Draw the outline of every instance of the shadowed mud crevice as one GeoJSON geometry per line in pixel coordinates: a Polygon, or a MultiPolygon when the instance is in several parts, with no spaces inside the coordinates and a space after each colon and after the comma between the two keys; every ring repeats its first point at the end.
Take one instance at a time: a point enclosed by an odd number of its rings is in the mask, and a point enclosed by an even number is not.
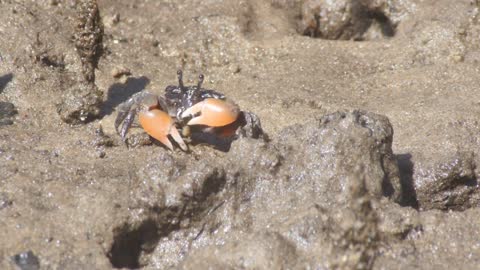
{"type": "Polygon", "coordinates": [[[416,209],[419,207],[413,179],[414,165],[411,160],[412,156],[408,154],[402,154],[396,155],[397,162],[399,169],[400,182],[402,187],[402,200],[400,204],[403,206],[408,206],[412,207],[416,209]]]}
{"type": "Polygon", "coordinates": [[[39,63],[43,66],[55,68],[60,68],[58,69],[64,70],[65,68],[64,56],[63,55],[59,56],[55,55],[52,55],[47,52],[45,52],[35,56],[35,61],[39,63]]]}
{"type": "MultiPolygon", "coordinates": [[[[394,194],[395,190],[391,182],[390,183],[390,179],[388,175],[389,174],[385,174],[382,181],[382,187],[383,195],[386,197],[390,197],[394,194]]],[[[382,168],[385,172],[385,169],[382,162],[382,168]]]]}
{"type": "Polygon", "coordinates": [[[41,32],[37,32],[35,41],[32,46],[32,58],[35,63],[45,67],[57,68],[64,71],[66,65],[65,62],[65,55],[61,53],[56,52],[50,43],[41,40],[40,33],[41,32]]]}
{"type": "Polygon", "coordinates": [[[386,16],[383,12],[379,11],[373,11],[369,12],[369,17],[379,24],[381,32],[384,37],[392,37],[395,35],[396,25],[391,21],[389,17],[386,16]]]}
{"type": "Polygon", "coordinates": [[[411,154],[400,154],[396,156],[399,169],[402,188],[402,198],[401,205],[424,210],[432,209],[447,210],[464,210],[475,205],[478,195],[476,188],[479,184],[475,172],[475,166],[471,155],[461,153],[450,161],[435,165],[434,168],[420,168],[419,171],[427,171],[428,173],[424,175],[420,174],[414,175],[415,172],[411,154]]]}
{"type": "Polygon", "coordinates": [[[198,201],[203,201],[209,197],[211,195],[218,193],[224,186],[226,182],[225,175],[224,171],[214,170],[211,175],[208,176],[205,180],[203,184],[200,192],[197,197],[198,201]]]}
{"type": "Polygon", "coordinates": [[[412,207],[418,210],[425,210],[436,209],[446,211],[463,211],[470,208],[478,206],[478,201],[480,201],[480,193],[478,190],[478,178],[475,172],[476,170],[475,156],[473,152],[468,151],[464,152],[460,151],[456,153],[439,154],[438,160],[434,162],[417,157],[414,165],[411,154],[403,154],[395,155],[399,169],[402,188],[402,198],[401,205],[412,207]]]}
{"type": "Polygon", "coordinates": [[[226,176],[223,170],[215,169],[203,176],[201,185],[193,189],[191,194],[186,193],[182,194],[182,206],[177,219],[180,222],[187,219],[191,227],[204,223],[204,220],[208,213],[217,207],[218,205],[223,203],[223,198],[217,196],[224,188],[226,184],[226,176]]]}
{"type": "Polygon", "coordinates": [[[209,215],[223,204],[224,200],[217,195],[222,191],[226,183],[226,177],[223,170],[213,169],[201,175],[189,175],[188,180],[192,180],[192,184],[184,184],[187,186],[191,186],[193,190],[184,190],[180,192],[181,201],[177,204],[166,207],[145,207],[145,214],[148,216],[142,222],[133,224],[129,221],[125,222],[114,230],[114,239],[107,256],[114,268],[123,268],[136,269],[141,268],[147,265],[149,260],[149,254],[155,250],[160,240],[171,235],[175,232],[183,230],[189,231],[197,228],[200,234],[205,226],[205,220],[209,215]]]}
{"type": "Polygon", "coordinates": [[[151,247],[157,243],[160,237],[160,235],[157,224],[154,220],[148,219],[143,222],[138,228],[132,228],[127,224],[125,224],[121,227],[116,229],[116,234],[114,238],[114,241],[108,254],[108,257],[111,263],[114,268],[123,268],[136,269],[141,267],[139,259],[142,252],[152,251],[151,247]]]}
{"type": "Polygon", "coordinates": [[[478,182],[476,172],[476,167],[475,154],[470,151],[460,151],[453,154],[447,154],[434,165],[429,165],[419,173],[414,176],[415,183],[415,187],[420,208],[424,210],[432,209],[462,211],[479,205],[480,198],[480,193],[478,189],[478,182]]]}
{"type": "Polygon", "coordinates": [[[153,252],[159,241],[162,237],[166,237],[175,231],[180,230],[180,222],[188,216],[185,212],[186,208],[180,208],[173,207],[166,209],[149,209],[151,212],[150,216],[138,224],[132,224],[125,222],[114,230],[114,237],[113,242],[107,256],[114,268],[123,268],[136,269],[144,267],[147,263],[144,256],[153,252]]]}

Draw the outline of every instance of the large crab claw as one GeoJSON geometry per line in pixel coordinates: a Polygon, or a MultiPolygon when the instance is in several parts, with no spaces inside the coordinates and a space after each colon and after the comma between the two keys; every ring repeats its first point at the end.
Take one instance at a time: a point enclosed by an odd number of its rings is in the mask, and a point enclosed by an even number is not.
{"type": "Polygon", "coordinates": [[[187,123],[187,125],[204,125],[212,127],[220,127],[225,126],[232,123],[237,120],[239,115],[240,111],[237,105],[232,102],[225,100],[213,98],[208,98],[198,103],[197,103],[183,112],[181,116],[182,118],[193,117],[187,123]]]}
{"type": "Polygon", "coordinates": [[[182,150],[186,151],[187,147],[175,126],[174,122],[168,114],[158,109],[154,109],[139,113],[139,120],[140,124],[147,134],[148,134],[162,143],[171,150],[173,150],[173,146],[168,137],[169,134],[180,147],[182,150]]]}

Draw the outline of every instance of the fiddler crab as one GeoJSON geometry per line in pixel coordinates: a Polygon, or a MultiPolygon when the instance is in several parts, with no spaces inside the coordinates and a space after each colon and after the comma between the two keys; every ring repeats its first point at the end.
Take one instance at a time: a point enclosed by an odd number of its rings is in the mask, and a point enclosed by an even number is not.
{"type": "Polygon", "coordinates": [[[256,115],[249,112],[241,111],[237,105],[228,99],[222,94],[216,91],[202,88],[204,77],[201,73],[197,85],[185,87],[180,69],[177,73],[178,79],[178,85],[167,86],[163,97],[144,91],[137,93],[118,107],[118,114],[115,121],[115,129],[125,143],[126,136],[137,115],[140,125],[147,134],[160,142],[170,150],[174,148],[171,139],[184,151],[189,150],[183,138],[195,139],[215,145],[218,142],[230,142],[239,137],[246,137],[259,138],[264,136],[260,121],[256,115]]]}

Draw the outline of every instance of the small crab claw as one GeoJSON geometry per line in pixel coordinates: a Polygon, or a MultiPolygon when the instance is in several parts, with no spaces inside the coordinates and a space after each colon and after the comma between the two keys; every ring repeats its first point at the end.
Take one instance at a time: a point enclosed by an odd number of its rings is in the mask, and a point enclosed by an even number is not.
{"type": "Polygon", "coordinates": [[[184,111],[181,116],[182,118],[193,117],[192,119],[188,121],[187,125],[204,125],[212,127],[219,127],[227,125],[232,123],[237,120],[240,111],[237,105],[232,102],[224,100],[212,98],[207,98],[184,111]]]}
{"type": "Polygon", "coordinates": [[[174,122],[168,114],[158,109],[153,109],[148,111],[139,113],[139,119],[140,123],[145,132],[162,143],[171,150],[173,150],[173,146],[168,137],[169,134],[180,147],[182,150],[187,151],[187,147],[175,126],[174,127],[174,122]]]}

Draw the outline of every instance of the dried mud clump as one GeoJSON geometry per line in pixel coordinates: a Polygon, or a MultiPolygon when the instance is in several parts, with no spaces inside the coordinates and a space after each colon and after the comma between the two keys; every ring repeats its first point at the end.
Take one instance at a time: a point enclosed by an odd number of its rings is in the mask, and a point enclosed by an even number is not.
{"type": "MultiPolygon", "coordinates": [[[[180,259],[179,269],[291,269],[323,268],[328,269],[371,269],[383,239],[380,215],[374,205],[379,205],[379,199],[387,202],[381,189],[382,183],[387,178],[393,182],[398,181],[393,173],[385,174],[387,170],[396,171],[379,158],[387,156],[391,150],[393,131],[386,117],[366,112],[356,111],[352,112],[339,112],[325,116],[318,120],[286,128],[277,138],[268,143],[259,140],[241,139],[234,142],[224,161],[227,182],[221,196],[216,197],[221,203],[211,215],[214,222],[203,221],[205,226],[196,230],[200,232],[191,243],[184,259],[180,259]],[[343,160],[348,160],[347,171],[340,169],[331,174],[334,166],[343,160]]],[[[179,240],[169,240],[170,244],[163,243],[163,249],[157,248],[158,253],[154,252],[151,258],[167,256],[160,252],[175,245],[180,245],[179,240]]]]}
{"type": "Polygon", "coordinates": [[[389,17],[390,11],[395,8],[395,4],[390,1],[380,0],[341,0],[337,1],[321,0],[308,0],[303,3],[301,10],[301,19],[298,31],[304,35],[319,38],[335,40],[359,40],[372,39],[386,37],[392,37],[395,33],[396,23],[389,17]]]}
{"type": "Polygon", "coordinates": [[[62,103],[58,105],[57,110],[64,122],[76,124],[92,120],[98,116],[100,112],[100,106],[102,102],[102,93],[95,84],[95,70],[102,53],[103,46],[102,42],[103,36],[103,28],[96,0],[86,0],[81,3],[74,36],[74,43],[82,65],[82,79],[78,78],[76,83],[65,92],[62,103]]]}
{"type": "Polygon", "coordinates": [[[339,254],[343,254],[338,261],[333,264],[334,268],[347,269],[372,269],[376,254],[381,238],[381,232],[379,229],[379,224],[380,220],[377,213],[372,204],[375,199],[371,198],[368,192],[366,184],[368,174],[364,171],[362,166],[358,166],[348,178],[348,187],[347,195],[349,199],[348,207],[344,211],[342,220],[339,227],[341,228],[339,232],[340,237],[334,235],[335,243],[339,254]]]}
{"type": "Polygon", "coordinates": [[[478,182],[475,171],[476,169],[474,152],[459,152],[454,156],[445,158],[431,168],[421,172],[415,183],[415,188],[419,207],[423,210],[435,209],[446,210],[463,210],[480,205],[480,193],[478,187],[478,182]]]}
{"type": "Polygon", "coordinates": [[[282,131],[279,136],[283,155],[297,164],[297,168],[291,168],[290,177],[301,179],[308,175],[316,180],[315,184],[319,190],[328,191],[321,198],[330,205],[333,201],[337,204],[346,198],[340,195],[340,200],[335,199],[336,195],[341,194],[347,184],[345,180],[352,168],[362,165],[369,175],[366,185],[370,194],[377,198],[387,196],[398,202],[402,199],[402,187],[400,181],[398,167],[392,151],[393,129],[387,117],[369,112],[357,110],[352,112],[342,111],[324,116],[303,126],[293,126],[282,131]],[[304,144],[298,145],[298,138],[303,138],[304,144]],[[300,163],[305,170],[297,170],[300,163]],[[299,151],[291,151],[295,148],[299,151]]]}
{"type": "Polygon", "coordinates": [[[99,58],[101,57],[103,49],[102,44],[104,30],[96,0],[88,0],[81,3],[80,7],[79,16],[74,37],[75,46],[81,59],[84,77],[87,82],[94,83],[95,77],[94,71],[98,64],[99,58]]]}
{"type": "Polygon", "coordinates": [[[94,84],[76,84],[67,90],[63,96],[63,102],[57,105],[57,111],[64,122],[74,124],[78,124],[88,122],[92,120],[98,116],[100,112],[100,106],[102,103],[102,93],[94,84]]]}

